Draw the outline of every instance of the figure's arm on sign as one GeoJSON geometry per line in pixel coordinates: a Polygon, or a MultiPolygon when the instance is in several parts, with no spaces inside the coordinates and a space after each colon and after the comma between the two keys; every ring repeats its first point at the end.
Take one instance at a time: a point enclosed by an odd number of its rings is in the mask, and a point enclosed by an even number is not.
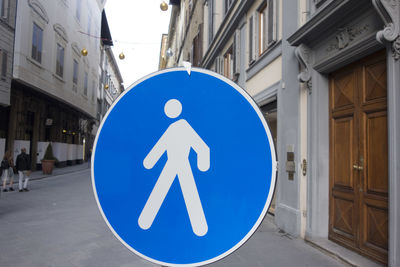
{"type": "Polygon", "coordinates": [[[190,128],[192,131],[192,136],[191,134],[192,139],[191,141],[192,147],[197,154],[197,164],[200,171],[207,171],[210,167],[210,149],[207,144],[206,144],[192,127],[188,124],[190,128]]]}
{"type": "Polygon", "coordinates": [[[144,167],[147,169],[151,169],[155,165],[166,150],[166,145],[165,138],[166,132],[165,132],[151,150],[145,158],[143,162],[144,167]]]}

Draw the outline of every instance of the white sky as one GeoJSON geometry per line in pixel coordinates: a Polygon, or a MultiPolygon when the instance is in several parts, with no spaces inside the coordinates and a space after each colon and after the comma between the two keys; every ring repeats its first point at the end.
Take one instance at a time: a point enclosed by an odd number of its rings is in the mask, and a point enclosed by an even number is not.
{"type": "MultiPolygon", "coordinates": [[[[160,48],[161,44],[161,38],[163,33],[168,33],[169,20],[170,16],[171,6],[169,6],[168,11],[161,11],[160,6],[162,0],[108,0],[105,6],[105,10],[112,37],[114,42],[113,52],[117,62],[124,81],[124,87],[127,88],[133,83],[146,75],[158,70],[160,48]],[[122,51],[125,55],[125,60],[120,60],[118,56],[122,51]]],[[[168,4],[170,0],[164,0],[168,4]]]]}

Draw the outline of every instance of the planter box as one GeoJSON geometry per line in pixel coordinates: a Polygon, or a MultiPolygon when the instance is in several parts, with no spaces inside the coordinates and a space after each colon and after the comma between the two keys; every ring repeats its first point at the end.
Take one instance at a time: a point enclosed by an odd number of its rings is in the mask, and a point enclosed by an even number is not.
{"type": "Polygon", "coordinates": [[[43,174],[51,174],[53,169],[54,169],[55,160],[43,160],[41,161],[42,165],[42,168],[43,174]]]}

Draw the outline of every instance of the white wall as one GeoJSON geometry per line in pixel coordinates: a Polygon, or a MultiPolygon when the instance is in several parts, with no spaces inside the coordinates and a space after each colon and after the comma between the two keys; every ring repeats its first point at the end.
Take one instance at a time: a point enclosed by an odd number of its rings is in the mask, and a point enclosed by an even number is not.
{"type": "Polygon", "coordinates": [[[68,153],[68,144],[64,143],[53,142],[52,145],[53,149],[53,153],[56,158],[57,158],[59,162],[63,162],[67,161],[68,153]]]}
{"type": "Polygon", "coordinates": [[[50,142],[38,142],[37,149],[38,156],[37,157],[37,162],[35,163],[40,164],[41,164],[41,160],[42,160],[45,154],[47,147],[49,143],[50,142]]]}
{"type": "Polygon", "coordinates": [[[252,96],[253,96],[259,93],[282,79],[282,57],[280,56],[268,65],[253,77],[249,80],[247,81],[246,88],[247,92],[252,96]]]}
{"type": "Polygon", "coordinates": [[[77,146],[76,155],[76,159],[81,160],[83,159],[83,145],[79,145],[77,146]]]}
{"type": "Polygon", "coordinates": [[[2,160],[5,152],[5,145],[6,139],[0,138],[0,160],[2,160]]]}
{"type": "Polygon", "coordinates": [[[77,149],[78,145],[72,144],[68,144],[68,151],[67,160],[72,161],[77,159],[77,149]]]}

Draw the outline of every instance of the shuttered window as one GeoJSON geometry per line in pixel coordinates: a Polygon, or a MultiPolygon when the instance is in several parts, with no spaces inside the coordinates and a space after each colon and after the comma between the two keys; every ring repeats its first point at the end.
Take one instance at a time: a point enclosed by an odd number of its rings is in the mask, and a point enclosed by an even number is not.
{"type": "Polygon", "coordinates": [[[226,14],[228,12],[234,1],[235,0],[225,0],[224,5],[224,14],[226,14]]]}
{"type": "Polygon", "coordinates": [[[193,66],[198,67],[201,65],[202,55],[202,50],[203,40],[202,42],[203,36],[202,38],[203,32],[203,24],[200,24],[199,27],[199,31],[195,38],[194,37],[192,49],[193,60],[192,62],[193,66]]]}
{"type": "Polygon", "coordinates": [[[258,30],[257,32],[258,26],[257,22],[258,20],[258,12],[254,12],[254,14],[250,17],[249,24],[249,65],[257,59],[257,51],[258,45],[257,47],[258,34],[258,30]]]}
{"type": "Polygon", "coordinates": [[[234,78],[233,77],[233,47],[231,46],[225,54],[224,56],[223,63],[224,68],[223,71],[224,76],[230,79],[234,78]]]}
{"type": "Polygon", "coordinates": [[[208,26],[209,24],[208,35],[208,44],[210,45],[212,42],[214,35],[213,37],[214,31],[214,0],[208,0],[208,15],[209,21],[208,26]]]}
{"type": "Polygon", "coordinates": [[[267,50],[276,40],[276,24],[275,11],[274,9],[275,5],[274,0],[267,0],[260,8],[258,14],[258,22],[259,30],[258,28],[259,44],[259,54],[261,54],[267,50]]]}
{"type": "Polygon", "coordinates": [[[234,37],[233,50],[233,73],[234,75],[238,75],[240,72],[240,30],[236,30],[234,37]]]}

